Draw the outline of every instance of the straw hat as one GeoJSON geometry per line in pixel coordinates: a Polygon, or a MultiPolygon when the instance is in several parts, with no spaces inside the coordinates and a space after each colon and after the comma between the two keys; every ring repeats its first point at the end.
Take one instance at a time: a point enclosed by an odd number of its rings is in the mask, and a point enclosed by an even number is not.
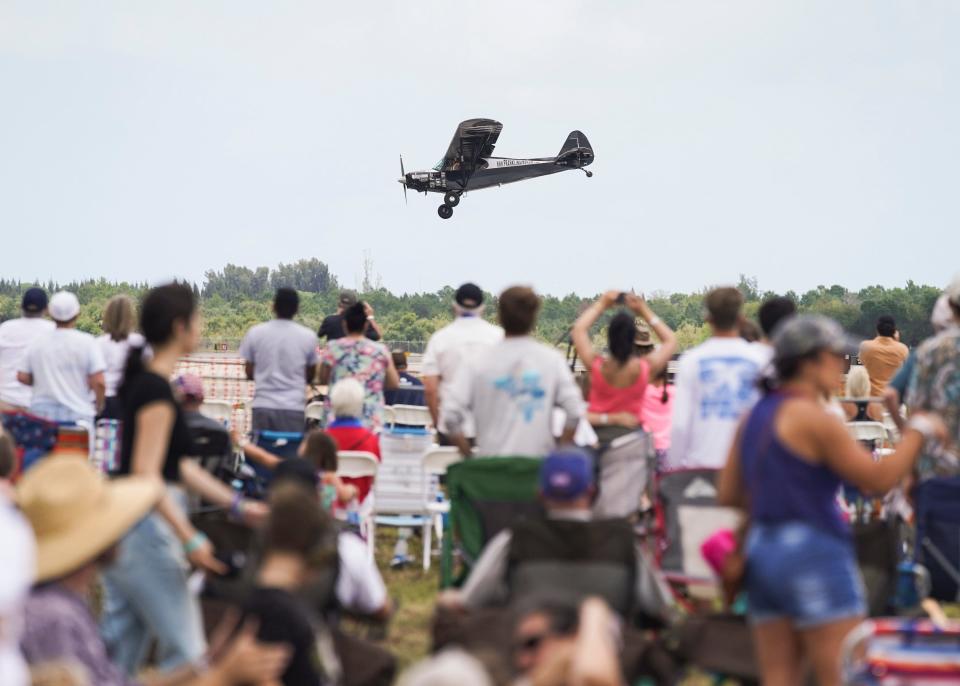
{"type": "Polygon", "coordinates": [[[37,541],[37,564],[36,583],[58,578],[73,572],[100,555],[114,544],[155,506],[163,492],[162,481],[152,477],[127,477],[108,482],[84,460],[73,457],[57,457],[51,456],[29,470],[19,482],[16,493],[17,503],[33,528],[37,541]]]}

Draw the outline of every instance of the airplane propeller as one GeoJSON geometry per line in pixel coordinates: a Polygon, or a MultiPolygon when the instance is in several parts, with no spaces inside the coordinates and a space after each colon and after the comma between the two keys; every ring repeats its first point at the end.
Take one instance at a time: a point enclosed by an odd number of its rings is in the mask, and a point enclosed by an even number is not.
{"type": "Polygon", "coordinates": [[[402,178],[398,180],[403,185],[403,189],[405,204],[408,204],[407,188],[405,172],[402,158],[401,154],[400,159],[401,174],[402,178]]]}

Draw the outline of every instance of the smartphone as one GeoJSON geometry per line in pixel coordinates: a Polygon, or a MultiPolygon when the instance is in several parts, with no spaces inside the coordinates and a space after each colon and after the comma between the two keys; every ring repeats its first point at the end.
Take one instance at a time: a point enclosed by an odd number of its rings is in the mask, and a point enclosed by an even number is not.
{"type": "Polygon", "coordinates": [[[615,301],[616,305],[624,305],[626,300],[626,292],[620,292],[617,297],[615,301]]]}

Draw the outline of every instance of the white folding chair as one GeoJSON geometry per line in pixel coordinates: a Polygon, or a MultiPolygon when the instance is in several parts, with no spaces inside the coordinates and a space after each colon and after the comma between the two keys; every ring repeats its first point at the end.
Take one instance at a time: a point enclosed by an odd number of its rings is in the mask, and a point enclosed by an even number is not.
{"type": "Polygon", "coordinates": [[[435,447],[425,454],[422,459],[422,469],[425,481],[424,490],[426,497],[424,505],[428,517],[424,521],[422,531],[423,555],[423,571],[429,571],[431,564],[431,550],[433,533],[437,536],[438,548],[442,547],[443,527],[443,516],[450,511],[450,501],[436,499],[436,494],[431,488],[431,482],[433,478],[443,476],[450,465],[455,464],[463,460],[463,456],[456,447],[435,447]]]}
{"type": "Polygon", "coordinates": [[[233,404],[229,402],[221,400],[205,400],[201,405],[200,410],[201,414],[215,420],[223,423],[228,429],[232,426],[233,404]]]}
{"type": "Polygon", "coordinates": [[[315,401],[307,404],[305,411],[305,419],[309,422],[315,422],[322,425],[325,418],[325,408],[324,403],[315,401]]]}
{"type": "Polygon", "coordinates": [[[432,418],[428,408],[424,406],[397,404],[399,405],[385,406],[385,417],[388,425],[392,426],[399,424],[406,426],[425,428],[432,424],[432,418]]]}
{"type": "MultiPolygon", "coordinates": [[[[351,478],[372,477],[375,481],[378,470],[379,463],[375,455],[365,451],[339,451],[337,475],[341,477],[351,478]]],[[[368,549],[369,559],[374,560],[376,523],[375,519],[375,496],[374,489],[371,489],[365,500],[361,505],[360,520],[361,530],[365,537],[368,549]]]]}
{"type": "Polygon", "coordinates": [[[855,440],[862,441],[875,441],[878,449],[882,447],[887,441],[887,430],[882,422],[869,422],[847,422],[846,426],[851,435],[855,440]]]}

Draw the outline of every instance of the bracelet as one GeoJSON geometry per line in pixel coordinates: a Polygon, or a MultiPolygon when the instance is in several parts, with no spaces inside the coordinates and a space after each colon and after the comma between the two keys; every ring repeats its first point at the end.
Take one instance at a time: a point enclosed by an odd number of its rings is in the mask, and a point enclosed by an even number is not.
{"type": "Polygon", "coordinates": [[[241,493],[237,492],[234,495],[229,508],[228,518],[235,522],[242,522],[244,506],[244,499],[241,493]]]}
{"type": "Polygon", "coordinates": [[[906,429],[911,429],[920,433],[925,443],[934,438],[935,430],[934,423],[927,416],[921,415],[913,415],[908,421],[906,425],[906,429]]]}
{"type": "Polygon", "coordinates": [[[662,321],[659,317],[655,315],[655,316],[648,320],[648,322],[649,326],[654,327],[661,323],[662,321]]]}
{"type": "Polygon", "coordinates": [[[197,550],[208,541],[206,535],[201,531],[197,531],[187,542],[183,544],[183,550],[186,555],[190,555],[197,550]]]}

